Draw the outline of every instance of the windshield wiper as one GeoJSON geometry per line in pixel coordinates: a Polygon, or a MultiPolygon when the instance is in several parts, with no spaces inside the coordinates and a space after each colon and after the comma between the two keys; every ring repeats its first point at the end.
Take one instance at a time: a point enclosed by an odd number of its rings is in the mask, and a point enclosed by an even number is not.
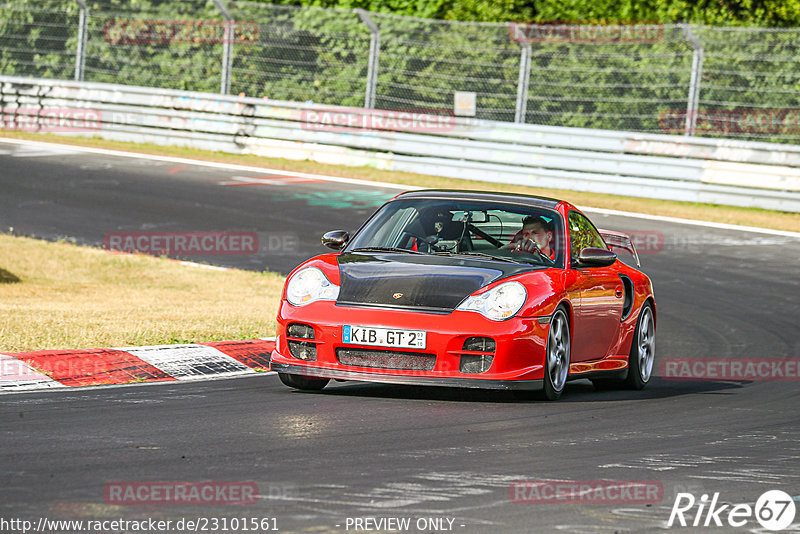
{"type": "Polygon", "coordinates": [[[510,262],[511,263],[519,264],[520,262],[510,258],[501,257],[479,252],[470,251],[456,252],[442,251],[438,251],[433,254],[454,255],[460,255],[473,256],[485,258],[498,261],[510,262]]]}
{"type": "Polygon", "coordinates": [[[351,250],[351,252],[395,252],[413,254],[426,254],[423,252],[403,248],[393,247],[388,247],[373,246],[369,247],[362,247],[356,248],[351,250]]]}

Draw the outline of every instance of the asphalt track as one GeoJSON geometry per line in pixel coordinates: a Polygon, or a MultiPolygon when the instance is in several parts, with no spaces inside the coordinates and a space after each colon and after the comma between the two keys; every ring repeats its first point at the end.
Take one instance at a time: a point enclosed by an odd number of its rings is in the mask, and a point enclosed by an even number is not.
{"type": "MultiPolygon", "coordinates": [[[[282,532],[355,532],[348,518],[412,518],[410,532],[446,532],[435,528],[415,529],[418,518],[452,518],[451,532],[661,532],[678,492],[720,494],[719,502],[753,504],[763,492],[777,488],[800,500],[800,398],[797,381],[668,380],[657,376],[643,392],[595,391],[587,381],[572,382],[559,402],[519,401],[504,393],[349,383],[335,384],[318,394],[289,391],[274,375],[216,381],[22,393],[0,397],[0,519],[235,518],[275,518],[282,532]],[[249,481],[257,483],[259,498],[251,505],[117,505],[104,501],[104,486],[118,481],[249,481]],[[663,501],[653,504],[517,503],[510,501],[509,484],[518,481],[654,481],[663,487],[663,501]]],[[[286,272],[307,257],[323,251],[318,235],[332,228],[355,229],[377,204],[397,193],[398,189],[322,181],[300,182],[228,170],[0,143],[0,229],[50,239],[65,238],[99,246],[110,231],[253,231],[261,237],[257,254],[188,257],[221,265],[286,272]],[[258,185],[232,185],[252,176],[258,185]]],[[[644,270],[653,278],[658,305],[658,361],[673,358],[800,358],[799,239],[615,216],[593,216],[595,223],[608,229],[645,231],[659,243],[641,256],[644,270]]],[[[721,527],[715,531],[760,531],[753,518],[742,528],[721,527]]],[[[800,532],[800,512],[793,528],[800,532]]]]}

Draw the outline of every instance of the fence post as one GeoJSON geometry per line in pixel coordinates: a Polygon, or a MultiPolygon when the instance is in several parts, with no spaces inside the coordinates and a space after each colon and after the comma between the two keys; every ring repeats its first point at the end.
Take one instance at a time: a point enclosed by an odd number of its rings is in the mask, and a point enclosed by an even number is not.
{"type": "Polygon", "coordinates": [[[84,77],[84,70],[86,50],[86,44],[88,29],[88,7],[84,0],[76,0],[80,10],[79,15],[78,40],[77,44],[75,70],[74,79],[77,81],[83,81],[84,77]]]}
{"type": "Polygon", "coordinates": [[[698,110],[699,97],[703,65],[704,51],[702,43],[692,30],[688,24],[684,23],[679,25],[683,31],[684,35],[693,48],[693,56],[689,90],[687,102],[687,111],[685,125],[685,136],[691,136],[695,134],[698,110]]]}
{"type": "Polygon", "coordinates": [[[225,19],[225,27],[223,49],[223,55],[222,60],[220,94],[230,94],[232,60],[233,52],[234,28],[234,20],[231,14],[221,0],[213,0],[217,8],[225,19]]]}
{"type": "Polygon", "coordinates": [[[520,64],[515,114],[515,123],[525,123],[527,106],[528,92],[530,75],[531,53],[531,43],[521,43],[521,47],[520,64]]]}
{"type": "Polygon", "coordinates": [[[374,108],[375,103],[377,80],[377,74],[379,62],[380,44],[380,30],[377,24],[374,22],[366,11],[360,8],[356,8],[355,11],[361,20],[367,27],[371,33],[366,87],[365,102],[364,107],[368,109],[374,108]]]}

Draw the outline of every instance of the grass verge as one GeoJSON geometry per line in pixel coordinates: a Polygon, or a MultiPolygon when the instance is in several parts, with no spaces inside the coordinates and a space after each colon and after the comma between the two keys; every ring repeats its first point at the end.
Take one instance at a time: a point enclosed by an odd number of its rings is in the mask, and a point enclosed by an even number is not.
{"type": "Polygon", "coordinates": [[[35,350],[97,348],[246,339],[273,336],[275,331],[275,316],[284,279],[276,273],[257,273],[232,269],[214,270],[143,255],[123,255],[61,242],[49,242],[0,234],[0,303],[0,352],[18,352],[35,350]]]}
{"type": "Polygon", "coordinates": [[[267,158],[249,155],[236,155],[176,147],[110,141],[97,138],[76,138],[47,134],[37,134],[3,131],[2,137],[52,142],[185,158],[259,166],[282,170],[323,174],[333,176],[411,185],[420,187],[515,192],[561,198],[580,206],[588,206],[657,215],[800,232],[800,214],[779,212],[752,208],[743,208],[684,202],[668,201],[564,190],[529,187],[464,180],[401,172],[379,170],[371,167],[350,167],[304,161],[267,158]]]}

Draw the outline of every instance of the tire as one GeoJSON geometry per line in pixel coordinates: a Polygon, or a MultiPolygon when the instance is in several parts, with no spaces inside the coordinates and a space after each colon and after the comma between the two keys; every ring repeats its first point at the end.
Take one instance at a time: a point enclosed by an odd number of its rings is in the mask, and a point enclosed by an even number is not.
{"type": "Polygon", "coordinates": [[[304,376],[284,373],[278,373],[281,382],[287,386],[300,390],[311,391],[318,391],[324,388],[328,383],[330,379],[324,379],[312,378],[304,376]]]}
{"type": "Polygon", "coordinates": [[[543,381],[543,388],[539,395],[542,399],[551,401],[556,400],[560,397],[565,387],[569,371],[571,341],[568,318],[563,308],[558,308],[554,314],[549,329],[545,357],[545,371],[543,381]]]}
{"type": "Polygon", "coordinates": [[[652,375],[655,353],[655,323],[651,304],[647,302],[643,306],[640,312],[633,338],[629,359],[628,374],[624,382],[625,386],[631,389],[640,390],[646,386],[652,375]]]}

